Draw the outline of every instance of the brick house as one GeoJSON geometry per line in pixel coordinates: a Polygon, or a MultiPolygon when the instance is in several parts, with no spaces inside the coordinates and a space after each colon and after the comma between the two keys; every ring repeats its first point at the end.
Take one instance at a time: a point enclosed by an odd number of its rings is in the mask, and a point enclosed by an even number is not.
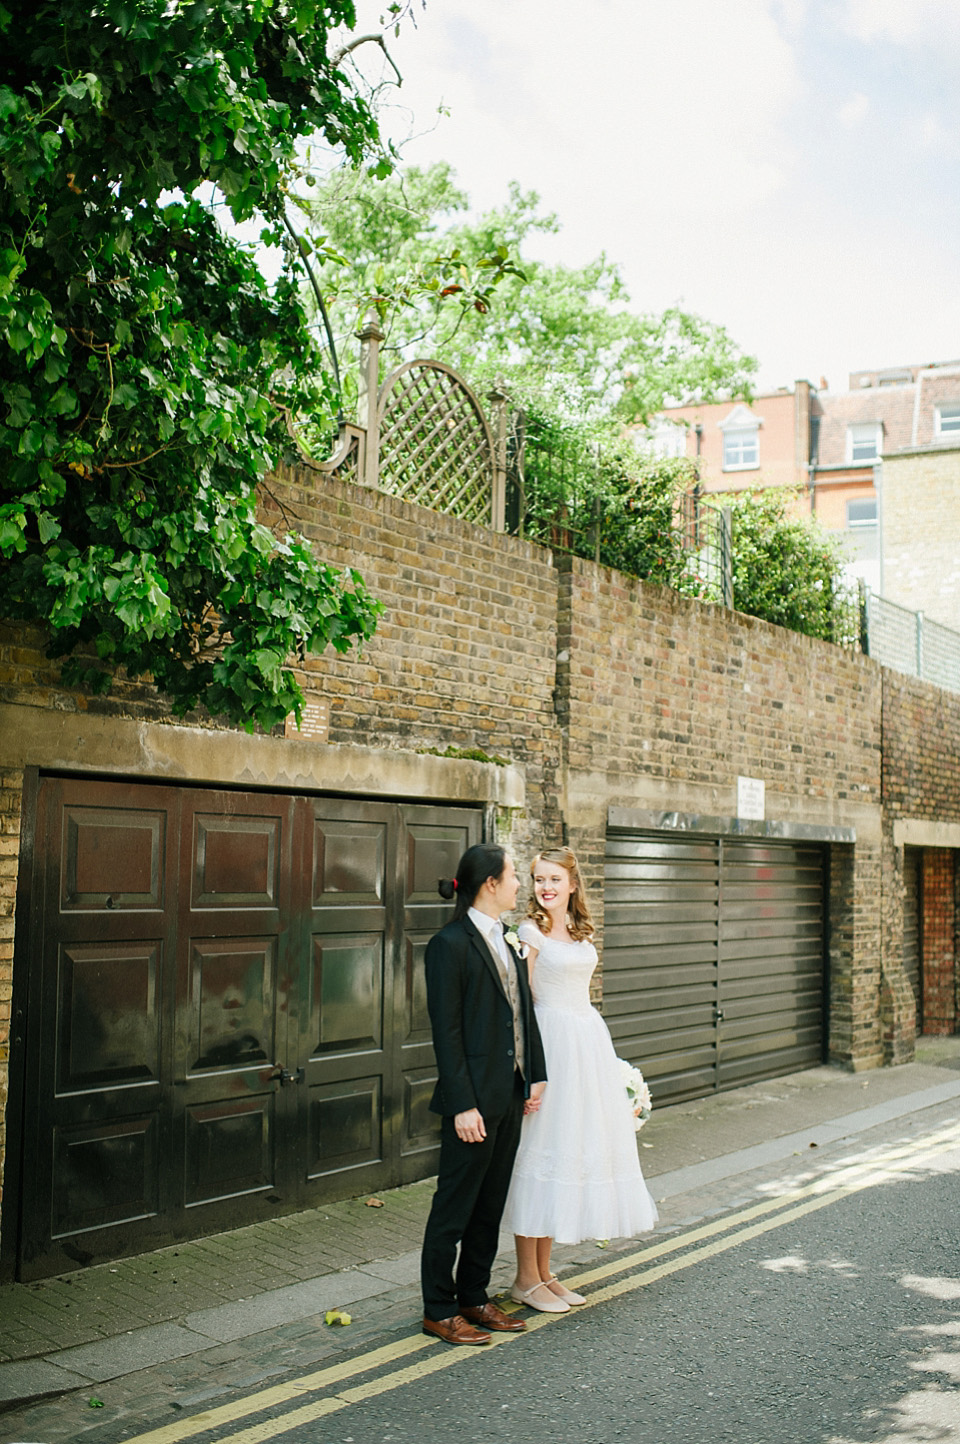
{"type": "Polygon", "coordinates": [[[960,599],[953,518],[960,514],[951,503],[956,450],[960,449],[960,362],[852,372],[846,392],[831,392],[823,379],[816,389],[806,381],[744,401],[670,408],[661,413],[645,438],[659,453],[700,457],[703,492],[720,494],[773,486],[793,486],[802,490],[801,507],[844,538],[855,572],[883,596],[960,630],[960,599]]]}

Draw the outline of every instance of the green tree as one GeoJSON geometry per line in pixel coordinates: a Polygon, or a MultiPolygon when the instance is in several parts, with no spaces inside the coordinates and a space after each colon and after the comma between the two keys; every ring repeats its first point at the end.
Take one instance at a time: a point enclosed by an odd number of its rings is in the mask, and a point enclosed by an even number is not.
{"type": "Polygon", "coordinates": [[[344,332],[352,331],[357,309],[370,296],[384,296],[388,352],[408,357],[418,351],[448,362],[478,385],[503,378],[518,399],[572,419],[615,413],[619,421],[645,419],[670,401],[710,400],[722,392],[745,393],[757,363],[740,352],[724,328],[674,307],[659,315],[640,315],[628,309],[630,299],[619,267],[603,255],[581,268],[535,261],[528,252],[538,236],[559,232],[557,216],[541,212],[539,195],[511,183],[505,203],[473,220],[466,218],[470,203],[448,163],[423,169],[411,167],[382,179],[358,172],[336,172],[314,190],[309,204],[316,233],[344,262],[327,265],[324,278],[344,332]],[[511,257],[519,274],[503,276],[496,297],[470,297],[467,305],[445,308],[442,285],[431,294],[410,284],[438,256],[457,258],[469,272],[499,255],[511,257]]]}
{"type": "Polygon", "coordinates": [[[770,488],[754,495],[747,494],[723,500],[732,507],[733,588],[735,609],[806,635],[845,645],[853,645],[856,632],[855,596],[843,576],[847,559],[838,541],[813,519],[788,515],[788,505],[798,494],[779,488],[770,488]]]}
{"type": "Polygon", "coordinates": [[[322,565],[302,538],[269,532],[256,518],[256,484],[290,447],[290,418],[336,404],[301,303],[300,252],[291,243],[284,208],[303,138],[317,134],[353,162],[378,149],[376,118],[342,73],[330,30],[355,21],[349,0],[33,0],[12,12],[0,2],[0,554],[0,615],[44,623],[67,680],[105,691],[118,668],[152,676],[179,714],[201,703],[233,720],[270,726],[301,706],[302,696],[287,660],[332,645],[341,652],[374,631],[378,609],[358,576],[322,565]],[[265,240],[287,244],[287,265],[276,287],[267,287],[252,256],[197,197],[201,185],[238,222],[259,218],[265,240]]]}

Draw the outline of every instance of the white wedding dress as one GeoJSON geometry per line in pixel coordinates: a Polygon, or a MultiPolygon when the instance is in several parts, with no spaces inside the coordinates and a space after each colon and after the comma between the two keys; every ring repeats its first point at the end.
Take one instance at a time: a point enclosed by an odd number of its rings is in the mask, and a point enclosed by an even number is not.
{"type": "Polygon", "coordinates": [[[659,1215],[639,1167],[634,1121],[609,1031],[589,999],[589,982],[599,958],[592,942],[558,941],[543,936],[536,924],[526,919],[518,929],[520,940],[539,950],[532,973],[535,1009],[545,1051],[548,1082],[539,1112],[525,1117],[502,1226],[510,1232],[530,1237],[550,1237],[561,1243],[629,1237],[650,1229],[659,1215]]]}

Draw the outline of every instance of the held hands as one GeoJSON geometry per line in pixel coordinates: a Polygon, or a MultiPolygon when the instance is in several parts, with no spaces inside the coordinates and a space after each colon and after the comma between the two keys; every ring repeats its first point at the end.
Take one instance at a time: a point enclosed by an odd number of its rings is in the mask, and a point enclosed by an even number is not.
{"type": "Polygon", "coordinates": [[[484,1141],[486,1137],[486,1131],[483,1119],[478,1109],[474,1108],[454,1115],[454,1123],[456,1132],[461,1141],[468,1143],[476,1143],[484,1141]]]}
{"type": "Polygon", "coordinates": [[[533,1114],[539,1110],[546,1085],[546,1082],[539,1082],[531,1085],[531,1095],[529,1099],[525,1100],[523,1110],[525,1116],[533,1114]]]}

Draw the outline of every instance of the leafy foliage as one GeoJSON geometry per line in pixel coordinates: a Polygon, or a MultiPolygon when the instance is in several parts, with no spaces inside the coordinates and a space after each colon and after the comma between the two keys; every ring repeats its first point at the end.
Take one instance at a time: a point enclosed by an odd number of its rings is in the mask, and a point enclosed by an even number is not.
{"type": "Polygon", "coordinates": [[[679,513],[683,497],[696,484],[695,464],[685,459],[659,459],[640,455],[611,428],[561,422],[547,414],[526,412],[512,439],[513,529],[543,543],[694,596],[709,597],[710,591],[686,543],[679,513]]]}
{"type": "Polygon", "coordinates": [[[547,264],[530,256],[538,237],[556,234],[560,225],[555,215],[542,213],[538,195],[511,183],[505,204],[471,220],[467,195],[457,186],[452,168],[443,162],[424,169],[413,167],[381,179],[357,172],[337,172],[316,189],[310,203],[316,229],[343,263],[326,269],[325,279],[344,328],[353,327],[357,309],[370,294],[382,296],[389,312],[387,348],[408,358],[427,349],[478,384],[504,380],[516,399],[569,419],[615,414],[622,420],[645,419],[670,401],[711,400],[723,391],[746,395],[757,362],[741,353],[724,329],[674,307],[659,315],[640,315],[628,310],[629,296],[619,268],[604,255],[581,267],[547,264]],[[443,285],[431,292],[410,282],[438,260],[453,257],[470,275],[499,256],[516,262],[511,272],[497,275],[498,293],[452,309],[443,305],[443,285]]]}
{"type": "Polygon", "coordinates": [[[844,578],[845,556],[839,543],[813,519],[788,515],[788,506],[796,493],[771,488],[757,494],[724,499],[732,508],[734,605],[739,610],[800,633],[844,645],[852,645],[856,634],[856,601],[844,578]]]}
{"type": "Polygon", "coordinates": [[[271,726],[303,702],[287,659],[332,645],[341,652],[373,632],[379,609],[355,573],[341,574],[318,562],[303,538],[274,535],[255,518],[255,484],[290,449],[289,418],[332,406],[334,399],[302,310],[298,251],[288,245],[286,270],[271,291],[247,251],[196,198],[198,186],[211,186],[236,223],[259,216],[266,240],[284,242],[284,198],[302,137],[318,132],[354,161],[377,144],[376,119],[327,54],[328,31],[355,18],[349,0],[36,0],[26,15],[0,7],[0,382],[0,615],[45,623],[67,679],[105,691],[118,668],[152,676],[180,714],[200,703],[234,721],[271,726]]]}

